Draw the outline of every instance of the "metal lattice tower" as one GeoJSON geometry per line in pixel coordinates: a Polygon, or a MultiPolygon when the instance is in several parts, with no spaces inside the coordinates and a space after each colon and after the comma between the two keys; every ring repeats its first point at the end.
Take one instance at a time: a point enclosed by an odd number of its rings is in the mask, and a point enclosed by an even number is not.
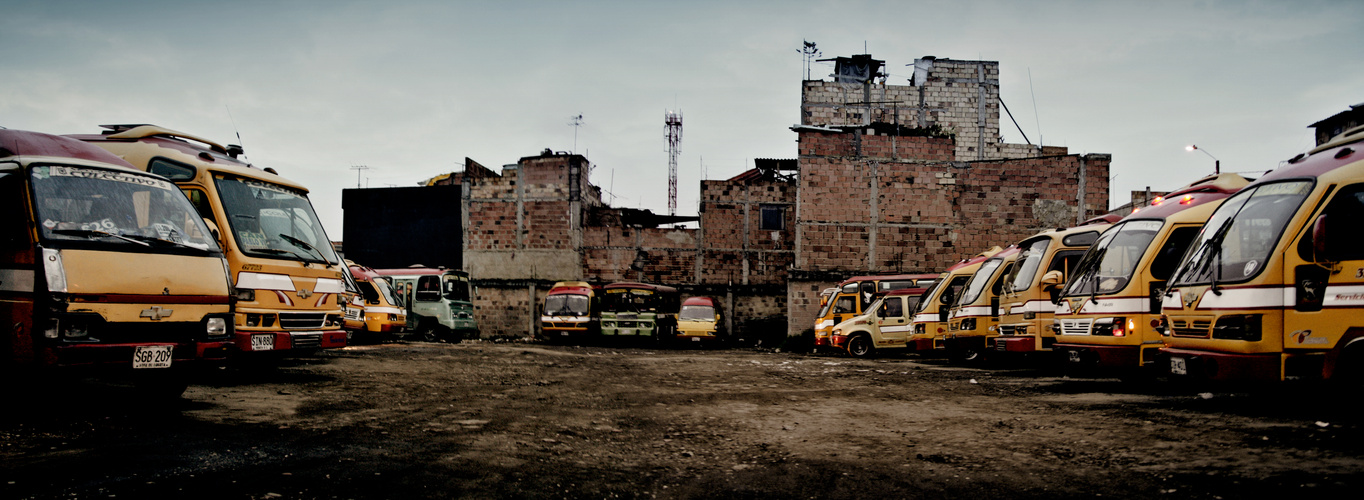
{"type": "Polygon", "coordinates": [[[666,137],[668,142],[669,164],[668,207],[670,217],[676,215],[677,201],[677,165],[680,152],[680,144],[682,137],[682,114],[680,110],[675,112],[671,111],[665,111],[665,127],[667,131],[666,137]]]}

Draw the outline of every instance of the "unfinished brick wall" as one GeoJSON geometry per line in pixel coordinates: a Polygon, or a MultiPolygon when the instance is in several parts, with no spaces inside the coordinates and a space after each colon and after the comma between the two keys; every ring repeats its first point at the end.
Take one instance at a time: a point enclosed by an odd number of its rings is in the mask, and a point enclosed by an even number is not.
{"type": "MultiPolygon", "coordinates": [[[[1018,150],[1000,148],[999,87],[998,62],[943,59],[920,59],[915,63],[927,65],[926,79],[916,85],[872,85],[868,102],[861,86],[850,86],[832,82],[807,80],[803,82],[802,124],[822,126],[857,125],[875,122],[890,123],[922,128],[936,126],[956,136],[955,156],[962,159],[981,159],[1017,156],[1018,150]]],[[[869,154],[890,159],[891,154],[869,154]]]]}
{"type": "Polygon", "coordinates": [[[770,284],[785,283],[786,269],[794,260],[795,183],[773,178],[763,178],[751,171],[738,177],[756,177],[751,179],[702,182],[700,211],[702,236],[704,240],[699,282],[703,284],[770,284]],[[765,208],[782,212],[781,229],[763,229],[762,212],[765,208]]]}
{"type": "Polygon", "coordinates": [[[538,315],[533,314],[543,302],[544,292],[531,285],[516,283],[500,283],[495,285],[483,284],[475,284],[475,293],[472,300],[479,325],[481,338],[524,337],[533,333],[533,321],[538,320],[538,315]]]}
{"type": "MultiPolygon", "coordinates": [[[[1044,229],[1069,226],[1107,212],[1109,155],[1066,155],[1063,148],[1044,148],[1056,156],[963,161],[956,157],[961,151],[950,138],[885,136],[866,129],[860,134],[798,128],[801,156],[794,270],[807,273],[849,276],[863,274],[938,273],[956,261],[994,246],[1007,246],[1044,229]],[[906,151],[915,158],[892,157],[890,151],[906,151]],[[862,155],[847,154],[860,148],[862,155]]],[[[831,280],[795,279],[788,284],[788,335],[799,335],[809,328],[817,309],[819,291],[836,283],[831,280]]]]}
{"type": "Polygon", "coordinates": [[[693,229],[609,227],[585,227],[583,231],[583,241],[582,252],[585,277],[607,282],[632,280],[671,285],[697,284],[696,274],[699,230],[693,229]],[[640,270],[630,268],[642,256],[640,270]]]}

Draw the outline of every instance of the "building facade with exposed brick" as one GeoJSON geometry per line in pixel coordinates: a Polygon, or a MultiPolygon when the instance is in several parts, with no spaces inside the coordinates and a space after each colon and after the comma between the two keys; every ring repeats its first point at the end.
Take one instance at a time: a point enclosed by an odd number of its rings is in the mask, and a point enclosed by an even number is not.
{"type": "Polygon", "coordinates": [[[464,267],[476,281],[476,307],[485,336],[523,336],[535,329],[539,305],[552,282],[564,280],[612,281],[639,280],[676,286],[685,294],[721,297],[739,331],[769,330],[778,337],[799,336],[812,327],[821,290],[853,275],[939,272],[958,260],[993,246],[1007,246],[1044,229],[1067,226],[1107,212],[1109,155],[1075,155],[1060,147],[1001,143],[998,62],[923,58],[915,61],[911,85],[855,85],[819,80],[803,81],[801,124],[791,127],[798,139],[796,159],[756,160],[754,169],[728,179],[702,181],[696,229],[672,225],[688,218],[670,219],[642,211],[608,207],[587,177],[592,165],[581,155],[547,151],[494,172],[480,166],[437,178],[431,182],[463,185],[464,267]]]}

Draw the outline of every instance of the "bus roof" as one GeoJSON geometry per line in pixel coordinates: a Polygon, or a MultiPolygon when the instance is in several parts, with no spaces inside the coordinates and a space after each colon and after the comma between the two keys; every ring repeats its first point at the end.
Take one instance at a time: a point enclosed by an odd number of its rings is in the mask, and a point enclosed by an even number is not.
{"type": "Polygon", "coordinates": [[[570,282],[559,282],[555,283],[547,295],[570,294],[587,294],[600,289],[600,286],[595,286],[589,283],[580,281],[574,281],[570,282]]]}
{"type": "Polygon", "coordinates": [[[995,246],[980,253],[968,259],[964,259],[953,265],[948,268],[946,272],[950,272],[965,267],[978,264],[995,255],[1003,251],[1000,247],[995,246]]]}
{"type": "Polygon", "coordinates": [[[876,275],[858,276],[846,279],[838,284],[838,289],[848,284],[866,281],[915,281],[923,279],[933,279],[937,277],[937,274],[899,274],[895,275],[876,275]]]}
{"type": "Polygon", "coordinates": [[[682,304],[684,306],[692,305],[690,306],[709,306],[714,307],[718,305],[718,301],[712,297],[704,296],[686,298],[682,304]]]}
{"type": "Polygon", "coordinates": [[[908,288],[892,290],[884,293],[882,296],[903,296],[901,295],[917,296],[921,295],[929,289],[927,288],[916,287],[914,288],[908,288]]]}
{"type": "Polygon", "coordinates": [[[1318,177],[1344,166],[1359,162],[1364,156],[1360,156],[1357,148],[1364,146],[1356,143],[1364,140],[1364,124],[1338,135],[1329,141],[1311,150],[1310,154],[1297,156],[1289,160],[1287,166],[1275,169],[1251,184],[1256,185],[1271,181],[1295,177],[1318,177]]]}
{"type": "Polygon", "coordinates": [[[214,142],[189,134],[153,125],[138,124],[134,125],[101,125],[108,130],[100,134],[73,134],[66,137],[88,142],[140,142],[154,145],[174,153],[165,156],[173,160],[190,163],[217,172],[222,172],[280,185],[306,193],[308,189],[300,184],[280,176],[271,169],[262,169],[237,158],[241,151],[239,146],[225,147],[214,142]]]}
{"type": "Polygon", "coordinates": [[[406,268],[374,269],[372,270],[379,275],[386,276],[409,276],[432,275],[443,275],[449,273],[460,273],[458,271],[447,269],[420,267],[410,267],[406,268]]]}
{"type": "Polygon", "coordinates": [[[677,293],[677,289],[672,287],[647,283],[633,282],[619,282],[606,285],[604,289],[631,289],[650,290],[662,293],[677,293]]]}
{"type": "Polygon", "coordinates": [[[1157,198],[1149,205],[1134,211],[1122,220],[1147,219],[1162,219],[1196,206],[1226,198],[1251,182],[1245,178],[1233,172],[1224,174],[1207,176],[1189,185],[1157,198]]]}
{"type": "Polygon", "coordinates": [[[0,157],[21,156],[28,156],[62,158],[70,158],[104,163],[130,170],[135,170],[131,164],[115,155],[102,149],[71,138],[36,132],[18,130],[0,129],[0,157]]]}

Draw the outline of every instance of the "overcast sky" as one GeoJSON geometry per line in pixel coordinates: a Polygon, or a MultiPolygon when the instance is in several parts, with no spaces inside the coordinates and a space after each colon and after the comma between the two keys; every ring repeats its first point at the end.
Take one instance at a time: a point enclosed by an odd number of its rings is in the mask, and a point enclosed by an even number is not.
{"type": "MultiPolygon", "coordinates": [[[[152,123],[225,143],[243,143],[249,160],[306,185],[332,239],[342,240],[341,189],[367,187],[407,186],[462,167],[465,156],[495,170],[546,149],[584,153],[595,166],[591,179],[615,205],[667,212],[667,157],[662,115],[672,108],[685,113],[679,173],[679,215],[696,214],[700,178],[724,179],[751,168],[754,158],[794,158],[796,134],[788,128],[799,121],[802,40],[816,42],[826,58],[867,52],[887,63],[890,84],[907,85],[908,65],[921,56],[1000,62],[1002,97],[1029,138],[1080,153],[1112,153],[1112,200],[1120,205],[1130,189],[1172,189],[1212,171],[1212,158],[1183,148],[1193,142],[1222,161],[1222,171],[1265,171],[1314,145],[1309,124],[1364,101],[1364,69],[1358,58],[1364,42],[1364,1],[1047,2],[995,1],[568,2],[120,1],[1,1],[5,27],[0,32],[0,126],[58,134],[97,132],[99,123],[152,123]],[[581,127],[570,126],[571,117],[582,114],[581,127]]],[[[1006,143],[1025,142],[1006,116],[1000,117],[1006,143]]],[[[828,76],[832,66],[815,65],[814,76],[828,76]]]]}

